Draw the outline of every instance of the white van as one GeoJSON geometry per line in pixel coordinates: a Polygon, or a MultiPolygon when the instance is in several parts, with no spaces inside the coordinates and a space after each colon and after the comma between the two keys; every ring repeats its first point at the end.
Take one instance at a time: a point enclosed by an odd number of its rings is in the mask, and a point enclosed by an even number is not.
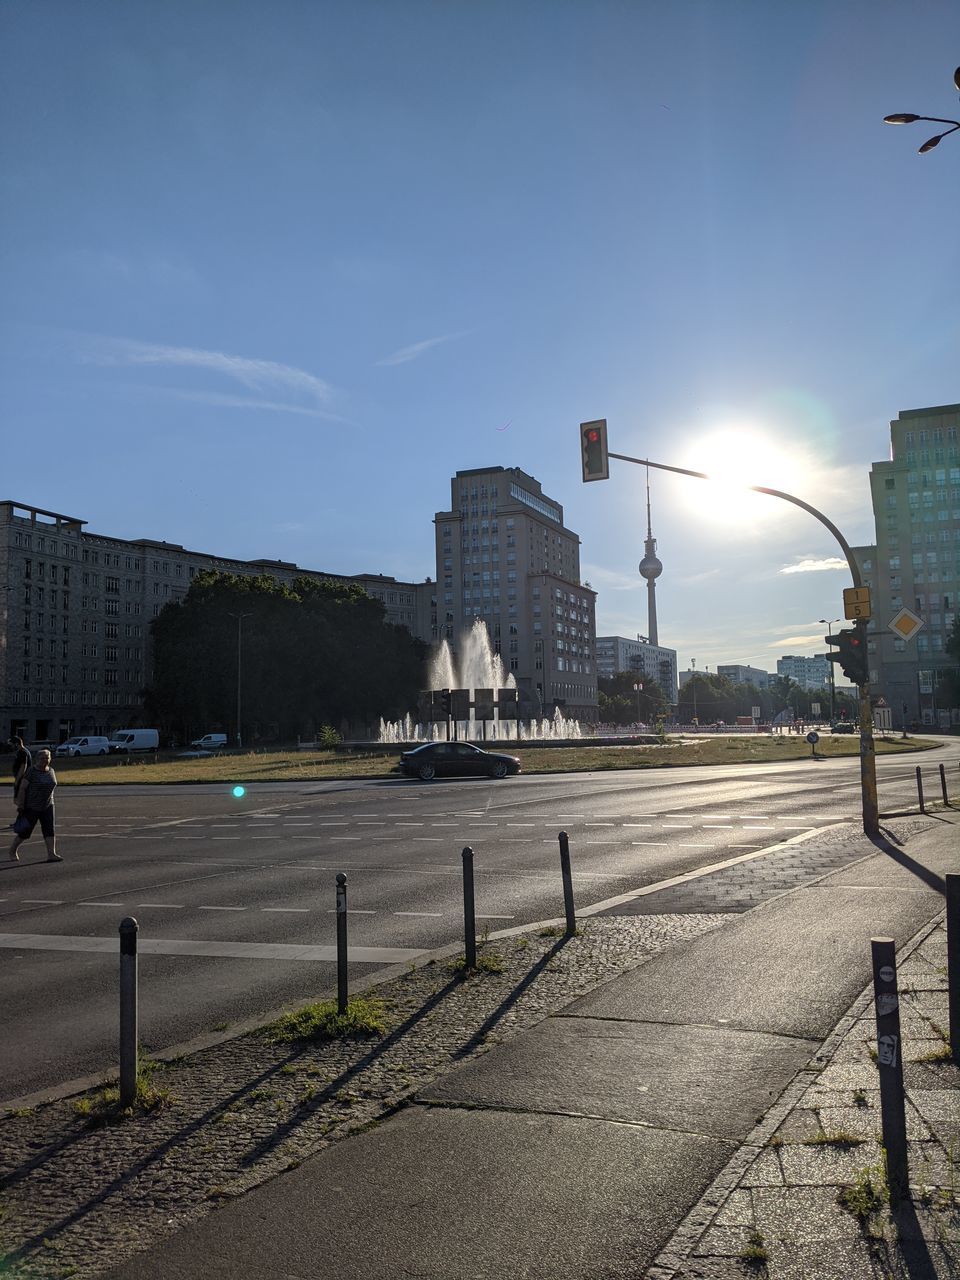
{"type": "Polygon", "coordinates": [[[106,736],[73,736],[57,747],[55,753],[56,757],[74,757],[84,755],[107,755],[109,751],[109,741],[106,736]]]}
{"type": "Polygon", "coordinates": [[[159,731],[155,729],[119,729],[112,734],[109,740],[109,752],[114,753],[128,753],[136,751],[157,751],[159,744],[159,731]]]}
{"type": "Polygon", "coordinates": [[[216,752],[224,749],[227,744],[227,735],[224,733],[208,733],[202,737],[191,742],[190,746],[195,749],[216,752]]]}

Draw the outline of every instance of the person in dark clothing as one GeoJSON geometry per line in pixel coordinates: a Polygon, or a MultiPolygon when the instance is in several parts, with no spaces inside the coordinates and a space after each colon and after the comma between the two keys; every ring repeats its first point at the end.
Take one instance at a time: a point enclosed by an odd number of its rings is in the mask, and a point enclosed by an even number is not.
{"type": "Polygon", "coordinates": [[[36,761],[24,774],[20,782],[17,795],[17,804],[21,812],[18,821],[29,824],[21,832],[16,832],[8,854],[11,861],[19,861],[18,847],[24,840],[28,839],[39,821],[47,850],[47,862],[59,862],[63,860],[56,850],[54,792],[57,785],[56,775],[51,766],[51,753],[43,749],[37,752],[36,761]]]}
{"type": "MultiPolygon", "coordinates": [[[[15,803],[20,782],[25,772],[32,764],[32,755],[24,745],[22,738],[15,735],[9,739],[9,746],[14,753],[13,772],[13,794],[15,803]]],[[[14,824],[12,823],[8,825],[12,829],[14,824]]]]}

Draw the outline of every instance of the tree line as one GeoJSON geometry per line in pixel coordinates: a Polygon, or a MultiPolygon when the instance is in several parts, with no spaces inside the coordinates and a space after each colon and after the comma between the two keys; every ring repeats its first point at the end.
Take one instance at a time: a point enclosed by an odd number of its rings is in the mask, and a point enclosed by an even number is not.
{"type": "Polygon", "coordinates": [[[241,705],[243,741],[309,739],[326,724],[347,732],[354,726],[372,729],[381,715],[395,719],[413,707],[423,681],[426,647],[404,628],[386,623],[384,606],[356,585],[299,578],[289,585],[266,575],[251,577],[208,571],[196,575],[184,600],[166,605],[152,625],[153,677],[144,697],[147,712],[167,735],[182,741],[202,731],[227,731],[232,739],[237,730],[238,615],[242,615],[241,705]]]}

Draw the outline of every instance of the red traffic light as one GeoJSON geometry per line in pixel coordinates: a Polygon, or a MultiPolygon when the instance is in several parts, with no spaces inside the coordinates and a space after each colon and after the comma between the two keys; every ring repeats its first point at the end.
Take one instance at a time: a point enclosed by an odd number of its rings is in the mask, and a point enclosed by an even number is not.
{"type": "Polygon", "coordinates": [[[607,448],[606,419],[580,424],[581,442],[582,477],[584,482],[609,478],[609,464],[607,448]]]}

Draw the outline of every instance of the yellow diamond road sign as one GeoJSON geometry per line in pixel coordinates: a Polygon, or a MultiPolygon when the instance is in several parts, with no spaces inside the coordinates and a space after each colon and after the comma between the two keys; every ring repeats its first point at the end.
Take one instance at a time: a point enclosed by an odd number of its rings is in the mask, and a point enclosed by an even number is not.
{"type": "Polygon", "coordinates": [[[923,619],[906,608],[902,608],[888,624],[889,629],[904,640],[911,640],[924,625],[923,619]]]}

